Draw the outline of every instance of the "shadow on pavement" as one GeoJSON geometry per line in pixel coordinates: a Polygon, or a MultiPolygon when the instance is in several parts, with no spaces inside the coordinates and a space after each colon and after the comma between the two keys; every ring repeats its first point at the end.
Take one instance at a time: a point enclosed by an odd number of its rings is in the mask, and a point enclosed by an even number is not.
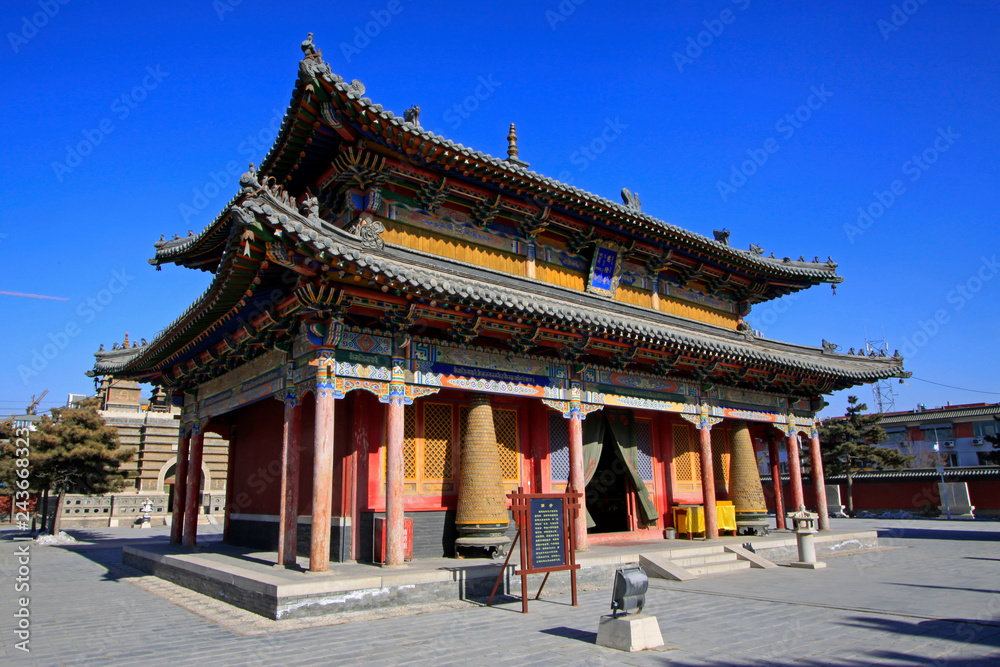
{"type": "MultiPolygon", "coordinates": [[[[169,533],[161,529],[156,533],[140,529],[130,529],[127,533],[122,529],[103,530],[99,529],[80,529],[73,528],[62,531],[74,538],[77,542],[68,544],[48,545],[43,548],[53,548],[74,552],[107,569],[102,578],[108,581],[116,581],[134,576],[145,576],[144,573],[133,574],[122,565],[122,548],[126,546],[169,544],[169,533]]],[[[222,537],[221,533],[206,533],[198,534],[199,546],[215,545],[221,542],[222,537]]]]}
{"type": "Polygon", "coordinates": [[[1000,525],[997,530],[990,531],[982,530],[961,530],[947,529],[896,527],[884,527],[876,528],[879,538],[942,540],[975,541],[1000,541],[1000,525]]]}
{"type": "MultiPolygon", "coordinates": [[[[1000,648],[1000,622],[983,621],[972,619],[956,619],[913,621],[865,616],[853,618],[841,624],[853,627],[880,631],[892,636],[910,635],[929,640],[935,639],[951,641],[957,643],[1000,648]]],[[[921,657],[918,653],[904,654],[881,650],[873,650],[871,656],[880,660],[899,660],[902,656],[921,657]]],[[[998,661],[994,658],[990,664],[996,665],[998,661]]]]}
{"type": "Polygon", "coordinates": [[[993,595],[1000,594],[1000,590],[992,590],[976,588],[961,587],[945,586],[925,584],[895,583],[889,581],[890,585],[923,588],[947,590],[957,590],[971,592],[990,594],[993,595]]]}
{"type": "Polygon", "coordinates": [[[540,632],[555,636],[578,640],[590,644],[595,644],[597,636],[596,632],[592,632],[566,627],[558,627],[540,630],[540,632]]]}

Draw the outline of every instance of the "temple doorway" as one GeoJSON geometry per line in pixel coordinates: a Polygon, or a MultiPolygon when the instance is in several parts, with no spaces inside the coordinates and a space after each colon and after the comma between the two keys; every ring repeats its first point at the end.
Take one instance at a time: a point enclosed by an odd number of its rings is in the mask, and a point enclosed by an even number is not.
{"type": "Polygon", "coordinates": [[[602,412],[589,415],[583,425],[584,472],[588,533],[631,532],[642,526],[654,525],[657,520],[657,512],[652,498],[638,471],[638,456],[633,413],[628,410],[605,408],[602,412]]]}
{"type": "Polygon", "coordinates": [[[630,502],[633,491],[624,463],[620,457],[619,450],[610,436],[606,434],[598,463],[593,476],[586,487],[586,505],[594,524],[587,533],[625,532],[632,529],[634,522],[630,509],[634,504],[630,502]]]}

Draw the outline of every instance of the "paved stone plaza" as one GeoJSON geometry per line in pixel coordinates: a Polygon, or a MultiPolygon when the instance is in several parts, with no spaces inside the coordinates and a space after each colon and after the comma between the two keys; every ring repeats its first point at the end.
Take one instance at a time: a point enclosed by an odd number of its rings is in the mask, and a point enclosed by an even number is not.
{"type": "MultiPolygon", "coordinates": [[[[490,609],[464,601],[386,613],[297,621],[271,621],[121,566],[121,546],[143,540],[167,540],[164,528],[145,531],[124,528],[73,532],[80,544],[70,547],[30,546],[30,655],[16,649],[14,616],[21,593],[14,592],[19,543],[5,530],[0,552],[5,591],[0,607],[3,620],[2,664],[277,665],[337,664],[516,665],[543,664],[726,665],[788,664],[815,665],[1000,665],[1000,522],[833,520],[834,530],[879,530],[881,550],[826,559],[828,568],[812,572],[784,567],[682,582],[652,581],[646,611],[657,616],[666,646],[631,655],[594,646],[598,617],[609,610],[609,590],[581,590],[579,608],[569,606],[569,593],[553,592],[546,600],[531,603],[531,614],[521,616],[517,600],[490,609]]],[[[219,538],[211,526],[200,528],[205,541],[219,538]]]]}

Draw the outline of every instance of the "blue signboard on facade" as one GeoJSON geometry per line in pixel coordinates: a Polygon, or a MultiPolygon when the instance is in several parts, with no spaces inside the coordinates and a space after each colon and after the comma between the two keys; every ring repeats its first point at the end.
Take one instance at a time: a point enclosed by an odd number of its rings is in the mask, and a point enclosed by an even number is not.
{"type": "Polygon", "coordinates": [[[613,297],[617,289],[621,274],[621,254],[617,248],[604,245],[597,245],[593,260],[588,291],[613,297]]]}

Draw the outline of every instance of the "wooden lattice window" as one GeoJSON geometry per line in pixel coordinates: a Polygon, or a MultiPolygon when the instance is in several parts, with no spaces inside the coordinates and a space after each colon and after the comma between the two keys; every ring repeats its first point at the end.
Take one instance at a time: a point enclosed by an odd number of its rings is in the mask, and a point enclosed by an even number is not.
{"type": "Polygon", "coordinates": [[[675,424],[672,429],[673,441],[673,453],[674,473],[677,492],[693,492],[701,489],[701,472],[699,455],[696,438],[691,427],[686,424],[675,424]]]}
{"type": "Polygon", "coordinates": [[[512,480],[516,481],[520,479],[520,469],[517,409],[494,409],[494,421],[495,431],[500,458],[502,475],[505,480],[512,480]]]}
{"type": "Polygon", "coordinates": [[[423,475],[424,479],[445,480],[452,479],[453,414],[452,404],[426,403],[424,407],[424,443],[423,452],[424,456],[423,475]]]}
{"type": "MultiPolygon", "coordinates": [[[[431,495],[454,492],[454,448],[457,436],[455,432],[454,405],[446,403],[417,402],[411,405],[405,405],[403,415],[403,461],[404,493],[410,495],[431,495]]],[[[382,472],[386,476],[387,461],[383,452],[382,472]]]]}
{"type": "Polygon", "coordinates": [[[416,447],[417,436],[416,431],[416,405],[404,405],[404,438],[403,442],[404,472],[404,479],[409,480],[415,480],[417,476],[416,447]]]}

